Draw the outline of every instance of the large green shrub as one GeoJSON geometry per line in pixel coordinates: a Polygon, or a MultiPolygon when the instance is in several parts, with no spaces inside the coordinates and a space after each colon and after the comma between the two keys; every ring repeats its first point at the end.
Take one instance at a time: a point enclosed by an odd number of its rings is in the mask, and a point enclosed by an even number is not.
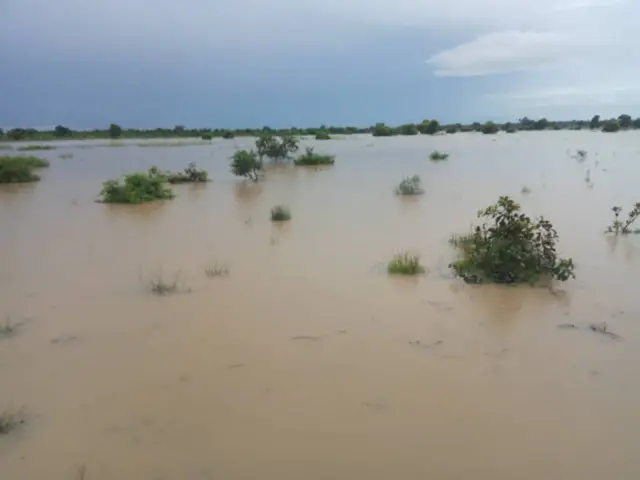
{"type": "Polygon", "coordinates": [[[610,133],[617,132],[620,130],[620,125],[619,121],[615,119],[612,119],[605,122],[604,123],[602,128],[602,132],[610,133]]]}
{"type": "Polygon", "coordinates": [[[139,172],[125,175],[122,183],[118,180],[110,180],[103,182],[103,187],[99,195],[101,201],[105,203],[115,203],[136,204],[165,199],[170,199],[174,197],[173,193],[168,185],[166,176],[160,172],[156,167],[152,167],[147,173],[139,172]]]}
{"type": "Polygon", "coordinates": [[[399,134],[404,135],[415,135],[419,134],[417,126],[414,124],[410,123],[408,124],[401,125],[398,129],[399,134]]]}
{"type": "Polygon", "coordinates": [[[263,167],[262,162],[255,151],[240,150],[235,152],[231,159],[231,163],[230,165],[232,173],[237,176],[243,176],[255,182],[257,182],[263,167]]]}
{"type": "Polygon", "coordinates": [[[324,130],[320,130],[316,132],[315,137],[316,140],[330,140],[331,138],[330,134],[328,131],[324,130]]]}
{"type": "Polygon", "coordinates": [[[488,122],[483,125],[481,130],[483,134],[494,134],[498,133],[500,129],[499,130],[499,126],[492,122],[488,122]]]}
{"type": "Polygon", "coordinates": [[[288,159],[290,155],[298,150],[298,138],[291,136],[286,136],[278,137],[270,135],[263,135],[257,139],[255,143],[258,156],[262,159],[262,158],[266,157],[276,161],[282,161],[288,159]]]}
{"type": "Polygon", "coordinates": [[[32,171],[35,168],[49,167],[49,163],[47,160],[32,156],[0,156],[0,183],[18,183],[39,181],[40,177],[32,171]]]}
{"type": "Polygon", "coordinates": [[[335,162],[335,157],[331,155],[324,155],[315,153],[312,147],[307,147],[305,154],[299,156],[294,160],[294,164],[299,166],[312,165],[310,166],[321,165],[333,165],[335,162]]]}
{"type": "Polygon", "coordinates": [[[372,136],[377,137],[391,136],[394,135],[394,130],[390,127],[388,126],[383,123],[378,123],[373,127],[372,132],[372,136]]]}
{"type": "Polygon", "coordinates": [[[478,212],[478,217],[486,219],[486,223],[478,227],[469,235],[451,238],[451,243],[460,250],[460,258],[449,265],[459,276],[469,283],[535,283],[544,277],[565,281],[574,276],[574,265],[572,259],[560,259],[556,253],[557,232],[549,221],[541,218],[534,222],[526,215],[520,212],[520,205],[507,196],[501,196],[496,204],[478,212]]]}

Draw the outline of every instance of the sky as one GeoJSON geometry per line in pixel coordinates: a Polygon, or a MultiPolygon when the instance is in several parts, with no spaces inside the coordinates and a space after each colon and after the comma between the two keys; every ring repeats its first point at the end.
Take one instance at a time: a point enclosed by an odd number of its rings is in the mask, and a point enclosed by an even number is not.
{"type": "Polygon", "coordinates": [[[146,128],[184,126],[218,128],[316,126],[321,124],[366,126],[379,122],[395,125],[435,118],[443,122],[514,121],[521,117],[559,119],[587,119],[597,114],[607,118],[624,113],[640,117],[640,38],[637,34],[640,0],[181,0],[0,0],[0,127],[47,127],[60,124],[74,128],[103,128],[111,122],[127,127],[146,128]]]}

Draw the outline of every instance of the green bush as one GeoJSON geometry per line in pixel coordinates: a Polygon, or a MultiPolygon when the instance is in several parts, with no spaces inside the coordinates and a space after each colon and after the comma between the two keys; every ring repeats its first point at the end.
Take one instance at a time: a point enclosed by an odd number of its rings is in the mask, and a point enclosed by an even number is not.
{"type": "Polygon", "coordinates": [[[640,233],[640,229],[630,229],[630,227],[640,216],[640,202],[635,204],[628,216],[628,218],[625,222],[619,219],[622,208],[618,206],[611,207],[614,215],[614,219],[611,225],[606,228],[606,233],[611,233],[618,235],[636,234],[640,233]]]}
{"type": "Polygon", "coordinates": [[[383,123],[378,123],[373,127],[372,132],[372,136],[377,137],[381,137],[392,136],[394,135],[394,131],[391,127],[387,126],[383,123]]]}
{"type": "Polygon", "coordinates": [[[315,153],[314,152],[312,147],[307,147],[305,154],[301,155],[294,160],[294,164],[300,166],[329,165],[333,165],[335,162],[335,157],[330,155],[323,155],[315,153]]]}
{"type": "Polygon", "coordinates": [[[190,162],[183,172],[178,172],[174,173],[170,172],[165,173],[168,182],[172,184],[183,183],[201,183],[209,181],[208,177],[208,173],[204,170],[197,170],[195,162],[190,162]]]}
{"type": "Polygon", "coordinates": [[[30,145],[26,146],[17,148],[18,151],[33,151],[48,150],[52,150],[56,148],[55,146],[47,145],[30,145]]]}
{"type": "Polygon", "coordinates": [[[544,277],[565,281],[574,276],[574,265],[572,259],[559,259],[556,253],[557,232],[550,222],[541,218],[534,222],[526,215],[520,212],[520,205],[507,196],[501,196],[496,204],[478,212],[478,218],[486,219],[482,226],[478,226],[472,234],[451,238],[450,243],[458,249],[460,254],[459,259],[450,264],[451,268],[468,283],[488,283],[515,284],[524,282],[534,284],[544,277]]]}
{"type": "Polygon", "coordinates": [[[421,178],[417,175],[413,175],[415,176],[404,178],[396,188],[395,192],[399,195],[418,195],[424,193],[423,189],[421,187],[421,178]]]}
{"type": "Polygon", "coordinates": [[[255,143],[258,156],[261,158],[267,157],[275,161],[280,161],[288,159],[290,155],[298,150],[298,138],[291,136],[276,137],[271,135],[263,135],[257,139],[255,143]]]}
{"type": "Polygon", "coordinates": [[[260,174],[263,168],[262,162],[255,151],[240,150],[235,152],[231,159],[231,163],[230,165],[232,173],[237,176],[243,176],[257,183],[260,174]]]}
{"type": "Polygon", "coordinates": [[[458,127],[454,125],[452,126],[447,126],[445,130],[446,133],[449,134],[454,134],[458,132],[458,127]]]}
{"type": "Polygon", "coordinates": [[[125,175],[123,183],[118,180],[110,180],[103,182],[103,187],[99,195],[101,201],[105,203],[113,203],[138,204],[157,200],[170,199],[174,197],[173,193],[167,184],[167,178],[156,167],[152,167],[147,173],[139,172],[125,175]]]}
{"type": "Polygon", "coordinates": [[[433,161],[442,161],[448,159],[449,155],[448,153],[442,152],[435,150],[430,155],[430,159],[433,161]]]}
{"type": "Polygon", "coordinates": [[[418,129],[415,124],[409,123],[411,124],[405,124],[399,127],[398,129],[398,133],[402,135],[406,135],[410,136],[419,134],[418,129]]]}
{"type": "Polygon", "coordinates": [[[211,134],[203,134],[201,137],[202,140],[209,141],[213,139],[213,135],[211,134]]]}
{"type": "Polygon", "coordinates": [[[19,183],[40,181],[40,177],[32,171],[35,168],[41,168],[50,166],[48,161],[34,156],[0,156],[0,183],[19,183]]]}
{"type": "Polygon", "coordinates": [[[605,122],[604,123],[602,128],[602,132],[610,133],[617,132],[620,130],[620,125],[619,121],[615,119],[612,119],[605,122]]]}
{"type": "Polygon", "coordinates": [[[273,207],[271,211],[271,220],[277,222],[283,221],[287,221],[291,219],[291,214],[289,208],[283,205],[278,205],[273,207]]]}
{"type": "Polygon", "coordinates": [[[483,134],[496,134],[500,131],[499,126],[492,122],[488,122],[483,125],[481,130],[483,134]]]}
{"type": "Polygon", "coordinates": [[[387,266],[387,270],[389,274],[402,275],[417,275],[425,272],[424,267],[420,265],[418,256],[404,252],[395,256],[387,266]]]}
{"type": "Polygon", "coordinates": [[[235,136],[234,132],[230,131],[226,130],[228,131],[223,132],[222,137],[222,138],[227,139],[231,139],[235,138],[235,136]]]}
{"type": "Polygon", "coordinates": [[[315,138],[317,140],[330,140],[331,138],[329,132],[325,131],[326,130],[316,131],[315,138]]]}
{"type": "Polygon", "coordinates": [[[425,120],[421,123],[417,127],[420,133],[432,135],[438,132],[440,128],[440,123],[436,120],[425,120]]]}

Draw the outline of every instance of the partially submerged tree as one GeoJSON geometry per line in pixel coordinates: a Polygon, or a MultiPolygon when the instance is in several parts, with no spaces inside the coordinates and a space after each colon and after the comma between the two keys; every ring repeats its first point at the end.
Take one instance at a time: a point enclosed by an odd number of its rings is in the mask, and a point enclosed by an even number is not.
{"type": "Polygon", "coordinates": [[[261,173],[263,166],[258,154],[253,150],[238,150],[233,154],[231,161],[231,170],[234,175],[239,176],[243,176],[255,182],[259,181],[259,174],[261,173]]]}
{"type": "Polygon", "coordinates": [[[620,129],[620,124],[618,120],[615,119],[611,119],[604,122],[602,129],[603,132],[607,133],[611,133],[618,132],[620,129]]]}
{"type": "Polygon", "coordinates": [[[110,138],[119,138],[122,134],[122,129],[119,125],[111,123],[109,127],[108,133],[110,138]]]}
{"type": "Polygon", "coordinates": [[[147,173],[139,172],[125,175],[122,183],[118,180],[110,180],[103,182],[103,187],[99,195],[100,199],[103,203],[115,203],[136,204],[149,202],[157,200],[170,199],[174,197],[173,193],[168,185],[166,176],[159,171],[157,167],[151,167],[147,173]]]}
{"type": "Polygon", "coordinates": [[[574,276],[574,265],[572,260],[558,258],[556,251],[557,233],[552,224],[543,218],[534,221],[520,211],[520,205],[507,196],[501,196],[496,204],[478,212],[478,217],[487,220],[473,232],[467,236],[453,237],[450,242],[459,249],[460,258],[449,266],[468,283],[536,283],[544,277],[565,281],[574,276]]]}
{"type": "Polygon", "coordinates": [[[407,135],[409,136],[416,135],[419,133],[416,125],[412,123],[408,123],[410,124],[406,124],[399,126],[398,130],[401,135],[407,135]]]}
{"type": "Polygon", "coordinates": [[[331,155],[326,155],[315,153],[313,147],[307,147],[305,154],[299,156],[294,160],[294,164],[298,166],[305,166],[328,165],[333,165],[335,162],[335,157],[331,155]]]}
{"type": "Polygon", "coordinates": [[[175,172],[177,173],[169,172],[164,173],[168,182],[173,184],[180,183],[201,183],[208,182],[209,180],[207,171],[203,170],[198,170],[195,162],[190,162],[183,172],[175,172]]]}
{"type": "Polygon", "coordinates": [[[421,186],[421,178],[417,175],[413,175],[415,176],[404,178],[396,188],[395,191],[397,195],[419,195],[425,192],[424,191],[421,186]]]}
{"type": "Polygon", "coordinates": [[[482,133],[485,134],[497,134],[500,130],[498,126],[494,123],[490,121],[486,123],[485,123],[482,128],[482,133]]]}
{"type": "Polygon", "coordinates": [[[0,156],[0,183],[18,183],[35,182],[40,180],[39,176],[32,171],[36,168],[49,167],[49,161],[37,157],[27,156],[0,156]]]}
{"type": "Polygon", "coordinates": [[[390,127],[386,125],[383,123],[378,123],[373,127],[372,132],[372,136],[376,137],[393,136],[394,134],[394,130],[390,127]]]}
{"type": "Polygon", "coordinates": [[[428,134],[433,135],[439,131],[440,125],[437,120],[423,120],[423,122],[417,126],[418,131],[423,134],[428,134]]]}
{"type": "Polygon", "coordinates": [[[640,229],[636,229],[632,230],[630,227],[640,216],[640,202],[637,202],[630,212],[626,221],[619,220],[619,218],[622,208],[618,206],[611,207],[614,215],[614,219],[611,225],[607,227],[606,233],[611,233],[618,235],[636,234],[640,233],[640,229]]]}
{"type": "Polygon", "coordinates": [[[286,136],[278,137],[270,135],[263,135],[257,139],[255,143],[258,156],[262,159],[265,157],[269,158],[275,161],[282,161],[288,159],[290,155],[298,150],[298,138],[291,136],[286,136]]]}

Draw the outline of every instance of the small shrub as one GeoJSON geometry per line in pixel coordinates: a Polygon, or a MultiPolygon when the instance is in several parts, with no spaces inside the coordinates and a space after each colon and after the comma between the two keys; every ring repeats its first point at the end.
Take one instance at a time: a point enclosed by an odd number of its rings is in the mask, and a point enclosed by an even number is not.
{"type": "Polygon", "coordinates": [[[418,195],[424,193],[424,192],[421,186],[421,178],[417,175],[413,175],[415,176],[404,178],[396,188],[395,192],[399,195],[418,195]]]}
{"type": "Polygon", "coordinates": [[[208,177],[208,173],[204,170],[197,170],[195,162],[190,162],[183,172],[179,172],[175,173],[169,172],[165,173],[168,182],[172,184],[183,183],[203,183],[209,181],[208,177]]]}
{"type": "Polygon", "coordinates": [[[19,183],[40,181],[40,177],[32,171],[35,168],[41,168],[49,166],[49,162],[43,159],[37,157],[27,156],[0,156],[0,183],[19,183]]]}
{"type": "Polygon", "coordinates": [[[33,151],[48,150],[52,150],[56,148],[55,146],[47,145],[27,145],[29,146],[20,147],[16,150],[21,151],[33,151]]]}
{"type": "Polygon", "coordinates": [[[411,124],[407,124],[401,125],[398,129],[398,133],[401,135],[405,135],[410,136],[417,135],[419,132],[417,127],[415,124],[409,123],[411,124]]]}
{"type": "Polygon", "coordinates": [[[170,199],[174,197],[173,193],[167,184],[167,180],[164,174],[160,173],[156,167],[152,167],[147,173],[138,172],[125,175],[123,183],[118,180],[110,180],[103,182],[103,187],[99,195],[101,201],[105,203],[114,203],[137,204],[159,200],[170,199]]]}
{"type": "Polygon", "coordinates": [[[279,222],[282,221],[289,221],[291,218],[291,214],[289,208],[283,205],[277,205],[271,209],[271,221],[279,222]]]}
{"type": "Polygon", "coordinates": [[[499,126],[492,122],[487,122],[487,123],[483,125],[481,130],[483,134],[497,134],[499,131],[499,126]]]}
{"type": "Polygon", "coordinates": [[[222,137],[224,139],[231,139],[235,138],[235,136],[234,132],[230,131],[226,130],[228,131],[223,132],[222,137]]]}
{"type": "Polygon", "coordinates": [[[212,134],[203,134],[201,137],[202,140],[207,141],[211,141],[213,138],[212,134]]]}
{"type": "Polygon", "coordinates": [[[512,134],[517,133],[517,129],[514,127],[508,127],[505,131],[507,132],[505,133],[512,134]]]}
{"type": "Polygon", "coordinates": [[[330,136],[329,132],[322,130],[324,131],[320,131],[316,132],[315,139],[318,140],[330,140],[331,138],[331,134],[330,136]]]}
{"type": "Polygon", "coordinates": [[[588,154],[587,150],[584,150],[581,149],[577,150],[575,155],[574,157],[577,161],[582,162],[586,160],[588,154]]]}
{"type": "Polygon", "coordinates": [[[312,147],[307,147],[305,153],[294,160],[294,164],[299,166],[312,165],[333,165],[335,162],[335,157],[330,155],[323,155],[315,153],[314,152],[312,147]]]}
{"type": "Polygon", "coordinates": [[[372,136],[376,137],[380,137],[393,136],[394,134],[394,130],[390,127],[386,125],[383,123],[378,123],[373,127],[372,132],[372,136]]]}
{"type": "Polygon", "coordinates": [[[161,296],[178,292],[180,272],[176,272],[173,279],[169,280],[165,279],[162,270],[160,270],[155,277],[149,280],[149,285],[152,293],[161,296]]]}
{"type": "Polygon", "coordinates": [[[420,264],[418,256],[404,252],[395,256],[388,265],[387,270],[389,274],[400,275],[416,275],[424,273],[425,269],[420,264]]]}
{"type": "Polygon", "coordinates": [[[521,192],[524,195],[530,194],[531,193],[531,189],[527,186],[526,185],[522,187],[521,192]]]}
{"type": "Polygon", "coordinates": [[[9,433],[21,425],[25,423],[25,418],[24,413],[22,409],[16,410],[10,410],[8,409],[0,413],[0,435],[5,435],[9,433]]]}
{"type": "Polygon", "coordinates": [[[229,274],[229,269],[227,266],[220,264],[216,262],[205,267],[205,273],[207,277],[212,278],[228,276],[229,274]]]}
{"type": "Polygon", "coordinates": [[[608,133],[612,133],[617,132],[620,130],[620,123],[617,119],[612,119],[605,122],[604,123],[602,128],[602,132],[608,133]]]}
{"type": "Polygon", "coordinates": [[[550,222],[541,218],[534,222],[526,215],[520,212],[520,205],[503,195],[496,204],[478,212],[478,217],[487,219],[487,223],[477,227],[473,233],[463,236],[452,237],[450,243],[460,251],[460,258],[449,265],[453,270],[468,283],[535,283],[544,277],[565,281],[574,276],[574,265],[572,260],[558,258],[556,252],[557,233],[550,222]]]}
{"type": "Polygon", "coordinates": [[[629,215],[627,220],[623,221],[618,218],[623,208],[616,206],[612,207],[612,211],[614,215],[614,219],[611,225],[606,228],[606,233],[612,233],[616,235],[638,234],[640,233],[640,229],[630,229],[630,227],[637,219],[640,215],[640,202],[635,204],[629,215]]]}
{"type": "Polygon", "coordinates": [[[432,161],[442,161],[448,159],[449,155],[448,153],[442,152],[436,150],[432,152],[431,151],[430,158],[432,161]]]}
{"type": "Polygon", "coordinates": [[[260,159],[266,157],[276,161],[282,161],[288,159],[290,155],[298,150],[298,139],[292,136],[287,136],[277,137],[270,135],[263,135],[256,140],[255,144],[257,153],[260,159]]]}
{"type": "Polygon", "coordinates": [[[232,157],[230,166],[233,174],[237,176],[243,176],[255,182],[259,181],[259,174],[262,172],[263,166],[262,162],[255,151],[240,150],[235,152],[232,157]]]}
{"type": "Polygon", "coordinates": [[[450,134],[454,134],[458,132],[458,127],[454,125],[452,126],[447,126],[445,130],[445,133],[450,134]]]}

